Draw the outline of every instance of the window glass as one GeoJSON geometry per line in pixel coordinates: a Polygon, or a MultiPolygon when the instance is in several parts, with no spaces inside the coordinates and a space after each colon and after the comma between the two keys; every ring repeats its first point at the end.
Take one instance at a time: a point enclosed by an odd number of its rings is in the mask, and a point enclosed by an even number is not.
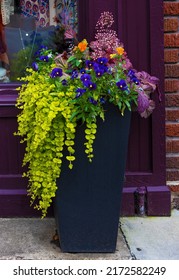
{"type": "Polygon", "coordinates": [[[21,0],[0,0],[0,83],[14,82],[18,81],[18,78],[25,75],[25,69],[31,65],[35,58],[35,54],[42,45],[52,48],[58,52],[62,52],[64,48],[64,40],[63,36],[64,30],[71,29],[77,33],[77,0],[21,0]]]}

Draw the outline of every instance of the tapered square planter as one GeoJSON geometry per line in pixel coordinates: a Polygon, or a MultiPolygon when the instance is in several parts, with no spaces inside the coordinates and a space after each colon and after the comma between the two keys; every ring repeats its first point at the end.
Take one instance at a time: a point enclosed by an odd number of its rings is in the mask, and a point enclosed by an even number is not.
{"type": "Polygon", "coordinates": [[[85,128],[83,124],[77,128],[76,136],[75,140],[76,158],[73,169],[69,170],[66,160],[64,162],[60,178],[57,182],[58,188],[54,202],[54,210],[57,228],[59,236],[61,250],[64,252],[114,252],[116,248],[121,201],[128,144],[128,138],[130,125],[131,113],[126,110],[124,116],[121,115],[118,109],[111,104],[107,109],[105,116],[105,121],[99,120],[97,124],[97,133],[94,145],[94,157],[92,163],[89,162],[84,151],[85,134],[84,133],[85,128]]]}

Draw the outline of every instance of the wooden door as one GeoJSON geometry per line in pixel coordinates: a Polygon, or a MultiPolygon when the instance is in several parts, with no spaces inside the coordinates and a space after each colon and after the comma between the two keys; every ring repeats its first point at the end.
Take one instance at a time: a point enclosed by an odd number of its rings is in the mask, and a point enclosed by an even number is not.
{"type": "Polygon", "coordinates": [[[144,70],[152,75],[157,76],[160,80],[158,91],[152,96],[156,103],[156,108],[153,114],[147,119],[142,119],[137,113],[133,113],[129,142],[125,187],[123,193],[123,200],[122,215],[133,215],[140,207],[140,202],[136,203],[142,193],[143,206],[147,215],[170,215],[170,192],[166,184],[165,149],[165,118],[164,95],[164,65],[163,54],[164,50],[163,43],[163,1],[147,0],[139,0],[133,1],[129,0],[109,1],[81,1],[79,5],[79,26],[81,38],[85,38],[87,33],[89,41],[94,38],[94,30],[95,24],[99,16],[102,11],[109,11],[113,13],[115,20],[113,27],[117,32],[120,39],[123,43],[134,68],[140,71],[144,70]]]}

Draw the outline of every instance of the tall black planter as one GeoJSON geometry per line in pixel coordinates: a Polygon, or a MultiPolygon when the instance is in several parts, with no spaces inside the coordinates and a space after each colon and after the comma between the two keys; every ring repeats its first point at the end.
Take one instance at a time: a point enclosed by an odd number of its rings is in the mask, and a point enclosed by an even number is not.
{"type": "Polygon", "coordinates": [[[63,252],[115,252],[116,246],[121,200],[127,152],[131,113],[127,110],[123,118],[115,106],[110,106],[106,113],[105,122],[99,119],[96,138],[94,144],[94,158],[92,163],[89,163],[85,153],[84,140],[84,126],[79,126],[76,135],[76,158],[73,169],[69,171],[68,163],[64,162],[63,168],[60,179],[57,181],[58,188],[54,202],[54,210],[58,232],[60,240],[60,246],[63,252]]]}

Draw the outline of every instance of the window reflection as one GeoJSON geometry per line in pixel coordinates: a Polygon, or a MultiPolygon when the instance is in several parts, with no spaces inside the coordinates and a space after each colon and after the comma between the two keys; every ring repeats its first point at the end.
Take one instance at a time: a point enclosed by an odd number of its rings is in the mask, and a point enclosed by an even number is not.
{"type": "Polygon", "coordinates": [[[62,36],[64,29],[71,28],[77,32],[77,0],[58,0],[54,1],[42,0],[0,0],[0,83],[15,82],[21,77],[25,75],[25,69],[31,65],[34,59],[35,54],[41,45],[44,45],[55,50],[54,51],[62,52],[64,47],[64,42],[62,36]]]}

